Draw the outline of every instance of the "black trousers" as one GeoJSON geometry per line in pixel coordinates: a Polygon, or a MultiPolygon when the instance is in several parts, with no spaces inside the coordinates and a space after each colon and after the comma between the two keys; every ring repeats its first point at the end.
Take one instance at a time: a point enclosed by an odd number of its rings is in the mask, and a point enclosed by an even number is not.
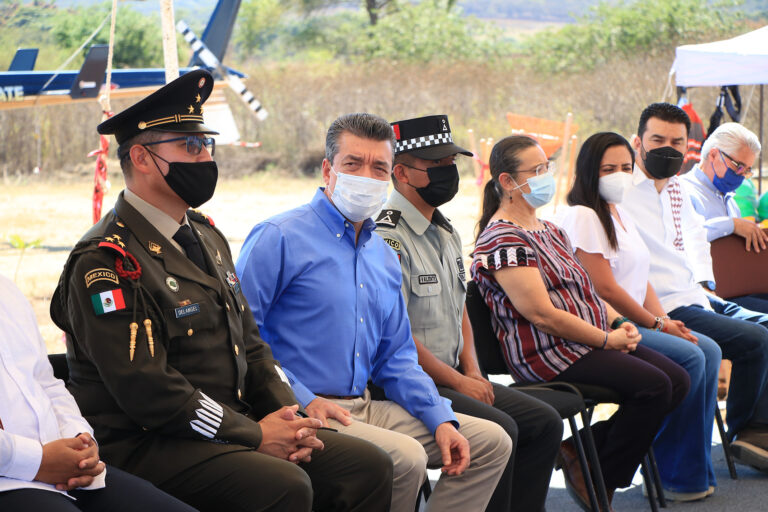
{"type": "Polygon", "coordinates": [[[511,388],[493,383],[495,399],[493,407],[449,388],[438,386],[439,394],[451,400],[453,411],[495,422],[503,428],[513,441],[513,452],[502,476],[486,509],[488,511],[505,511],[538,512],[544,509],[554,463],[563,433],[562,419],[555,409],[543,402],[511,388]]]}
{"type": "Polygon", "coordinates": [[[605,483],[608,489],[622,488],[629,486],[636,471],[662,423],[664,417],[684,399],[690,386],[690,377],[684,369],[665,356],[639,344],[634,352],[627,354],[612,350],[593,350],[560,374],[554,380],[567,382],[591,384],[613,389],[620,395],[619,409],[610,419],[592,425],[592,430],[605,483]]]}
{"type": "Polygon", "coordinates": [[[324,442],[325,450],[313,452],[311,462],[298,465],[251,450],[221,454],[158,483],[158,487],[205,512],[306,511],[387,511],[390,505],[393,479],[392,461],[387,453],[368,442],[333,432],[319,430],[318,437],[324,442]]]}
{"type": "Polygon", "coordinates": [[[196,512],[192,507],[161,491],[148,482],[111,466],[107,466],[106,487],[96,490],[76,490],[69,492],[76,500],[71,499],[56,492],[34,489],[22,489],[0,493],[0,509],[4,512],[24,512],[37,511],[44,512],[105,512],[196,512]]]}

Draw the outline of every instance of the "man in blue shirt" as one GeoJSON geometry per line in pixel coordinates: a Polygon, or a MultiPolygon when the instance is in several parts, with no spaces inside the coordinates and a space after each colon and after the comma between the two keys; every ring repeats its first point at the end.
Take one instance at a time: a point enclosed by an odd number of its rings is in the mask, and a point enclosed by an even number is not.
{"type": "Polygon", "coordinates": [[[326,157],[322,165],[325,187],[318,190],[310,203],[258,224],[247,237],[235,268],[261,333],[281,361],[299,402],[309,414],[341,432],[369,440],[388,451],[395,462],[392,511],[413,510],[419,488],[426,477],[426,466],[442,466],[443,473],[428,503],[433,510],[482,510],[486,506],[511,453],[512,444],[508,435],[495,423],[452,413],[449,401],[439,396],[432,379],[419,367],[401,287],[401,271],[396,255],[374,231],[371,215],[378,212],[384,202],[392,168],[395,141],[392,129],[384,119],[368,114],[348,114],[335,120],[326,136],[326,157]],[[388,400],[372,401],[367,386],[369,379],[384,390],[388,400]]]}
{"type": "MultiPolygon", "coordinates": [[[[751,178],[753,166],[761,149],[760,141],[755,134],[739,123],[730,122],[722,124],[707,138],[702,147],[702,160],[688,173],[681,177],[681,183],[687,192],[696,211],[703,216],[709,242],[733,234],[744,237],[747,251],[754,250],[758,252],[767,248],[768,235],[760,226],[750,219],[741,218],[741,212],[734,198],[734,191],[742,184],[743,180],[751,178]]],[[[768,314],[768,294],[758,294],[728,299],[742,307],[768,314]]],[[[703,283],[711,291],[714,287],[714,283],[703,283]]]]}

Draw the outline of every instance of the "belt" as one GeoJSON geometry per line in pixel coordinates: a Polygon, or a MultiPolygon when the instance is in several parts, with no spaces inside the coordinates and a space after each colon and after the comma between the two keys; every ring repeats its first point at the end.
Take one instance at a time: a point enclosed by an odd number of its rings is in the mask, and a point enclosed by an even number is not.
{"type": "Polygon", "coordinates": [[[327,394],[315,393],[315,395],[324,398],[334,400],[351,400],[355,399],[362,398],[361,396],[345,396],[333,395],[327,394]]]}

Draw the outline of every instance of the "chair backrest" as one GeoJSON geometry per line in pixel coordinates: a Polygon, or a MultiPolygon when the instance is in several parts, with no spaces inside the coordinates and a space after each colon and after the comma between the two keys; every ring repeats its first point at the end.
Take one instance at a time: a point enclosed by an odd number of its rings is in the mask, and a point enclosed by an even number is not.
{"type": "Polygon", "coordinates": [[[69,374],[69,370],[68,365],[66,358],[66,354],[61,353],[59,354],[49,354],[48,357],[50,363],[53,368],[54,376],[59,379],[63,380],[64,382],[68,381],[69,374]]]}
{"type": "Polygon", "coordinates": [[[734,234],[714,240],[711,244],[711,252],[714,274],[717,286],[716,291],[718,295],[724,298],[729,298],[758,293],[768,293],[768,251],[757,253],[753,250],[745,251],[745,239],[734,234]]]}
{"type": "Polygon", "coordinates": [[[467,285],[466,306],[472,329],[479,366],[484,375],[509,374],[496,336],[491,323],[491,310],[486,304],[476,282],[470,280],[467,285]]]}

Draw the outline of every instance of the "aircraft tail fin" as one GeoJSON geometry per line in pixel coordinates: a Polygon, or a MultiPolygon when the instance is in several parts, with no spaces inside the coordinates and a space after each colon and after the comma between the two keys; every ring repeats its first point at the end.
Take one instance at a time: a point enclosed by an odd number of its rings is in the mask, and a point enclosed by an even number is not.
{"type": "MultiPolygon", "coordinates": [[[[219,0],[203,33],[202,40],[206,47],[215,55],[219,62],[222,62],[232,34],[233,28],[241,2],[241,0],[219,0]]],[[[204,62],[196,52],[190,62],[189,66],[205,66],[204,62]]]]}
{"type": "Polygon", "coordinates": [[[8,71],[33,71],[38,53],[38,48],[19,48],[16,52],[8,69],[8,71]]]}
{"type": "Polygon", "coordinates": [[[90,49],[70,91],[70,95],[73,99],[94,98],[98,96],[101,86],[104,81],[108,55],[108,45],[93,45],[90,49]]]}

